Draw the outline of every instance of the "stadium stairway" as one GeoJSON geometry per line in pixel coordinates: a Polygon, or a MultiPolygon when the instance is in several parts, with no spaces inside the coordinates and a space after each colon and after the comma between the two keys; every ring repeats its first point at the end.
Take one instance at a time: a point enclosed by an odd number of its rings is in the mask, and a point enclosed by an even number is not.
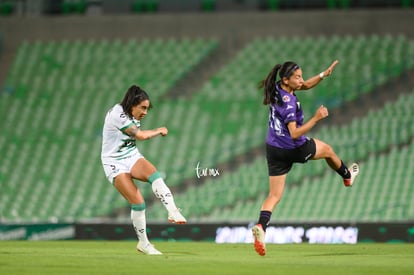
{"type": "Polygon", "coordinates": [[[231,42],[232,46],[231,48],[226,44],[230,43],[224,36],[218,39],[220,42],[212,51],[207,58],[204,59],[193,67],[188,73],[178,80],[172,89],[170,89],[164,97],[164,99],[169,100],[177,98],[188,98],[192,96],[201,88],[203,84],[211,78],[219,69],[227,64],[234,57],[236,53],[244,47],[247,42],[240,39],[231,42]]]}

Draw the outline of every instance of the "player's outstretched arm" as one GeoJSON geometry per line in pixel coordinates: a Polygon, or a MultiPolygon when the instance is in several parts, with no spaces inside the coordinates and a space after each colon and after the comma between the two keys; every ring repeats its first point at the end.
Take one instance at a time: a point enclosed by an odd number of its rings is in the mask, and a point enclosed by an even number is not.
{"type": "Polygon", "coordinates": [[[339,62],[340,61],[336,60],[324,71],[323,71],[319,74],[312,77],[305,81],[304,82],[304,83],[300,89],[301,90],[307,90],[315,86],[320,83],[323,79],[323,78],[327,77],[331,75],[335,67],[339,62]]]}
{"type": "Polygon", "coordinates": [[[150,130],[140,130],[137,126],[133,125],[124,130],[126,134],[138,140],[145,140],[158,136],[158,135],[165,136],[168,134],[168,130],[166,127],[162,127],[150,130]]]}

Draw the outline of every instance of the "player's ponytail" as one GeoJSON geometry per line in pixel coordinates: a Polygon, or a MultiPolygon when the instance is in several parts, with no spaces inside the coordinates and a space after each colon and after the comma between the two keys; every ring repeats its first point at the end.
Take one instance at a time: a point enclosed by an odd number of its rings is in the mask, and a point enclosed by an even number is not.
{"type": "Polygon", "coordinates": [[[263,93],[263,103],[264,105],[273,104],[277,101],[281,102],[281,100],[279,100],[276,97],[278,93],[276,95],[276,84],[275,86],[276,81],[276,77],[282,65],[278,64],[276,64],[270,72],[266,78],[259,83],[259,88],[264,88],[263,93]]]}
{"type": "MultiPolygon", "coordinates": [[[[134,85],[129,88],[120,104],[127,115],[132,116],[132,107],[137,105],[141,103],[141,102],[145,100],[149,100],[149,97],[147,93],[137,85],[134,85]]],[[[151,104],[150,107],[152,107],[151,104]]]]}

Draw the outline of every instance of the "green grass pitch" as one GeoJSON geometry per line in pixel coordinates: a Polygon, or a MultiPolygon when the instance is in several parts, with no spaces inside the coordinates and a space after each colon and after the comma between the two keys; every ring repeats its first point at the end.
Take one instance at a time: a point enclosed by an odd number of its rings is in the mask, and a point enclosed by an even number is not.
{"type": "Polygon", "coordinates": [[[414,244],[367,244],[345,245],[287,244],[281,245],[267,244],[267,255],[263,257],[257,255],[254,250],[252,244],[217,244],[210,242],[154,242],[155,247],[165,254],[158,256],[149,256],[137,253],[135,249],[136,242],[128,241],[0,241],[0,274],[128,274],[280,274],[335,274],[414,274],[414,244]]]}

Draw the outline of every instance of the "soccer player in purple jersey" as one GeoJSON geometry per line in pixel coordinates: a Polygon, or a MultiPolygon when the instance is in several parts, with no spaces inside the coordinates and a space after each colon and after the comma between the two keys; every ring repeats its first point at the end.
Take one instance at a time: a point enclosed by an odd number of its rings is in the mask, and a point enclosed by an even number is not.
{"type": "Polygon", "coordinates": [[[264,89],[263,105],[270,105],[268,133],[266,140],[266,156],[268,165],[269,181],[269,193],[262,205],[258,223],[252,228],[255,250],[259,255],[264,256],[266,252],[265,243],[265,232],[270,220],[272,212],[282,197],[287,175],[294,163],[304,163],[311,160],[325,159],[330,168],[337,172],[343,178],[343,182],[346,187],[351,186],[359,172],[359,167],[355,162],[348,168],[336,154],[330,145],[317,139],[310,138],[305,135],[321,120],[328,116],[328,109],[323,105],[318,108],[315,113],[308,121],[304,122],[304,117],[300,102],[296,99],[295,91],[302,90],[307,90],[315,86],[331,74],[338,63],[337,59],[323,72],[304,81],[301,68],[294,62],[289,61],[282,64],[276,64],[266,78],[261,82],[259,87],[264,89]],[[278,74],[280,79],[276,79],[278,74]]]}

